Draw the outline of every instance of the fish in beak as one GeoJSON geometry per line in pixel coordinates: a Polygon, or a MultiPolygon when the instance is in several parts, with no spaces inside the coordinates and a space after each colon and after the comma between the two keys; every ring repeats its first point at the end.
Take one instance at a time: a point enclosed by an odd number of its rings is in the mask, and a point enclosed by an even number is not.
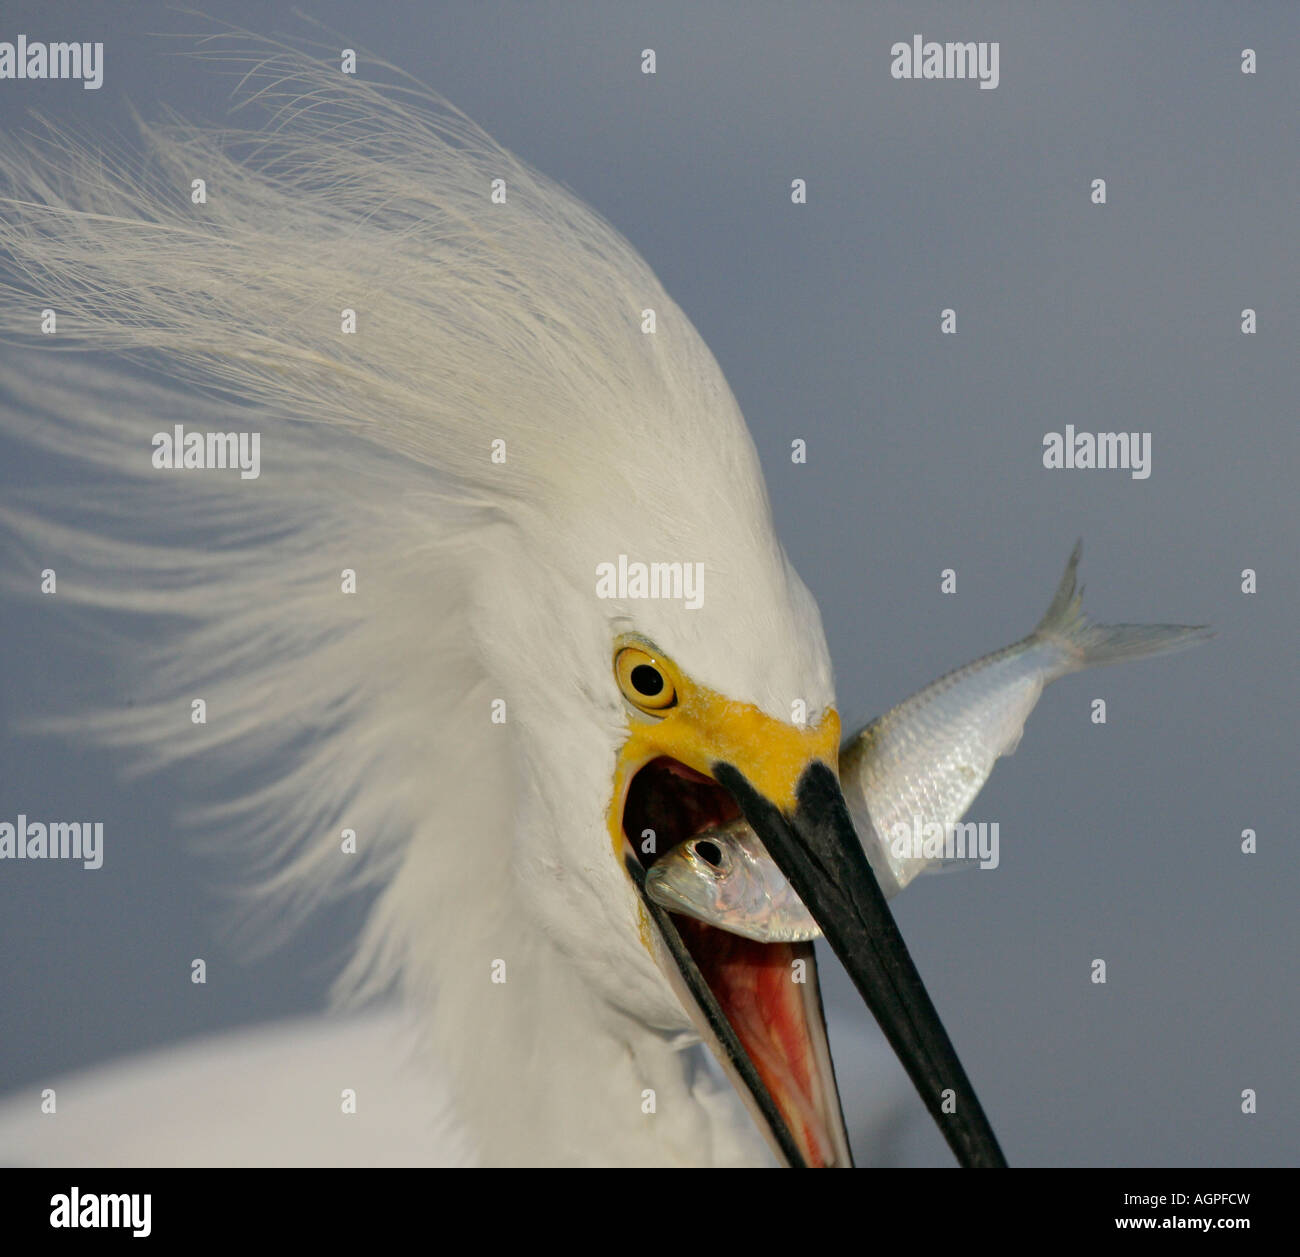
{"type": "Polygon", "coordinates": [[[799,1168],[852,1167],[852,1162],[825,1027],[812,944],[760,944],[666,911],[643,893],[645,873],[636,859],[629,858],[628,867],[667,954],[664,966],[679,997],[773,1149],[787,1165],[799,1168]]]}
{"type": "Polygon", "coordinates": [[[853,826],[836,776],[825,763],[815,762],[804,771],[796,788],[797,805],[789,817],[752,787],[734,766],[718,762],[713,776],[735,797],[744,815],[809,910],[873,1014],[962,1167],[1005,1167],[1006,1163],[995,1136],[898,929],[853,826]]]}
{"type": "Polygon", "coordinates": [[[829,1047],[812,941],[762,942],[665,909],[646,894],[646,876],[657,858],[700,834],[743,818],[758,835],[846,968],[963,1166],[1004,1166],[1000,1149],[886,904],[853,826],[832,764],[838,763],[840,722],[832,709],[813,727],[792,726],[696,684],[643,638],[624,638],[615,656],[615,675],[633,713],[616,773],[610,812],[610,832],[641,898],[644,917],[643,937],[705,1042],[710,1046],[778,1155],[791,1166],[832,1167],[852,1164],[829,1047]]]}

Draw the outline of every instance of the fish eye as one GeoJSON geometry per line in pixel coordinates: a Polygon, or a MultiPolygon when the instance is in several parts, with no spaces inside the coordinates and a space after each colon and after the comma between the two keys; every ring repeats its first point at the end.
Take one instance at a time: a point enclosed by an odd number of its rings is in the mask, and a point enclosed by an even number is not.
{"type": "Polygon", "coordinates": [[[614,662],[617,680],[624,697],[636,707],[648,712],[661,712],[676,705],[676,692],[666,668],[648,652],[630,645],[619,651],[614,662]]]}
{"type": "Polygon", "coordinates": [[[694,846],[694,852],[706,863],[721,872],[723,861],[722,852],[716,843],[709,840],[698,840],[694,846]]]}

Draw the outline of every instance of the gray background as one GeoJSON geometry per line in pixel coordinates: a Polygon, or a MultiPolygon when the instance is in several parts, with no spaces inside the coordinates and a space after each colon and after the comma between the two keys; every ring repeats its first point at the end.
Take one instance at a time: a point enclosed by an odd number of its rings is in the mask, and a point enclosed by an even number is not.
{"type": "MultiPolygon", "coordinates": [[[[1001,823],[1001,868],[923,880],[895,904],[901,925],[1013,1164],[1295,1163],[1297,1151],[1296,855],[1293,844],[1296,684],[1296,450],[1300,9],[1282,5],[986,5],[405,5],[311,4],[311,13],[440,90],[506,145],[597,208],[644,254],[718,356],[756,436],[784,543],[823,607],[846,725],[872,716],[948,669],[1026,633],[1044,608],[1074,538],[1084,536],[1088,609],[1100,619],[1212,622],[1220,637],[1195,653],[1066,680],[1047,693],[1015,758],[1002,762],[971,816],[1001,823]],[[918,31],[928,38],[1001,41],[1001,86],[891,80],[888,47],[918,31]],[[1043,470],[1041,437],[1066,425],[1153,432],[1154,475],[1043,470]],[[808,466],[789,464],[791,437],[808,439],[808,466]],[[959,335],[938,334],[942,307],[957,308],[959,335]],[[1239,334],[1242,307],[1259,310],[1259,335],[1239,334]],[[791,178],[808,179],[809,205],[789,204],[791,178]],[[1109,205],[1089,204],[1091,178],[1108,179],[1109,205]],[[639,74],[641,48],[658,50],[658,76],[639,74]],[[1239,571],[1258,568],[1260,593],[1242,596],[1239,571]],[[1091,698],[1108,699],[1109,724],[1089,723],[1091,698]],[[1238,72],[1244,46],[1258,50],[1259,75],[1238,72]],[[1240,855],[1239,832],[1258,831],[1260,854],[1240,855]],[[942,568],[958,570],[958,594],[939,595],[942,568]],[[1108,960],[1108,985],[1089,983],[1092,958],[1108,960]],[[1258,1090],[1259,1114],[1240,1114],[1242,1088],[1258,1090]]],[[[75,625],[4,604],[0,812],[102,817],[109,832],[139,835],[92,876],[68,867],[0,867],[0,1091],[196,1032],[316,1008],[363,905],[338,907],[290,946],[250,963],[224,928],[212,868],[188,850],[170,822],[185,783],[167,778],[123,782],[107,755],[14,734],[14,714],[65,707],[91,686],[112,686],[75,625]],[[223,976],[195,988],[185,965],[198,954],[223,976]]],[[[0,84],[0,126],[17,127],[26,108],[89,127],[129,126],[125,106],[172,105],[195,120],[223,120],[229,84],[143,36],[196,29],[197,21],[160,7],[6,3],[0,38],[105,39],[106,85],[96,94],[68,84],[0,84]]],[[[858,1061],[876,1031],[832,960],[825,978],[849,1111],[858,1061]]],[[[261,31],[306,33],[285,4],[222,4],[219,15],[261,31]]],[[[0,483],[67,477],[43,456],[1,445],[0,483]]],[[[950,1164],[936,1132],[921,1123],[907,1150],[916,1164],[950,1164]]]]}

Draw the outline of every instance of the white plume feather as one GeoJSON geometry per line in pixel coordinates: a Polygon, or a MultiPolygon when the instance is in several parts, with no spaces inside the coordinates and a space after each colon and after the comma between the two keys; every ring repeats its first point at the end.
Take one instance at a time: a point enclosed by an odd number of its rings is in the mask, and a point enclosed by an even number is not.
{"type": "MultiPolygon", "coordinates": [[[[55,445],[92,465],[105,487],[79,493],[71,516],[46,493],[3,513],[36,564],[78,574],[59,583],[61,596],[105,612],[168,618],[137,623],[146,640],[131,655],[139,700],[129,709],[81,713],[50,725],[132,749],[140,768],[199,758],[225,798],[195,812],[228,842],[245,837],[250,882],[284,927],[331,892],[363,881],[389,885],[413,840],[431,827],[472,834],[479,877],[508,857],[510,732],[483,728],[489,694],[469,589],[507,539],[491,523],[503,520],[540,548],[554,530],[545,522],[580,482],[627,502],[619,471],[667,408],[699,416],[702,445],[719,449],[717,391],[730,400],[704,346],[633,250],[591,211],[507,153],[443,102],[355,81],[290,50],[252,60],[244,92],[270,121],[248,132],[142,125],[147,157],[101,152],[50,131],[38,143],[2,147],[0,331],[31,347],[10,359],[3,422],[13,435],[55,445]],[[259,482],[214,472],[169,476],[150,467],[151,436],[180,422],[191,429],[261,431],[264,468],[259,482]],[[203,387],[203,394],[54,351],[69,346],[127,353],[203,387]],[[669,355],[639,329],[647,305],[678,343],[669,355]],[[360,859],[339,854],[343,826],[360,834],[360,859]],[[58,311],[57,336],[35,334],[44,307],[58,311]],[[191,698],[207,700],[208,723],[190,724],[191,698]],[[357,310],[358,334],[341,334],[340,310],[357,310]],[[190,181],[206,179],[208,204],[191,205],[190,181]],[[342,569],[358,571],[358,594],[340,593],[342,569]],[[492,180],[505,180],[507,204],[491,204],[492,180]],[[495,438],[506,441],[506,464],[490,461],[495,438]]],[[[380,986],[402,966],[402,947],[381,904],[352,977],[368,971],[380,986]]],[[[425,832],[446,860],[456,845],[425,832]]]]}
{"type": "Polygon", "coordinates": [[[583,1133],[650,1076],[683,1125],[625,1124],[626,1155],[650,1159],[754,1156],[749,1126],[708,1125],[736,1099],[680,1055],[685,1014],[636,938],[635,897],[605,844],[604,814],[625,713],[609,682],[610,622],[634,609],[594,601],[592,558],[627,552],[710,564],[707,613],[638,605],[638,626],[670,628],[700,681],[786,718],[795,697],[815,716],[832,694],[817,610],[777,544],[753,443],[712,355],[638,255],[602,220],[432,96],[356,81],[291,50],[254,57],[243,89],[267,121],[246,131],[144,125],[145,157],[103,152],[51,131],[35,142],[0,143],[0,335],[17,344],[0,395],[0,425],[10,436],[50,444],[88,464],[74,501],[32,493],[0,512],[27,555],[19,581],[31,592],[43,567],[59,568],[59,597],[91,608],[95,627],[129,628],[133,706],[74,713],[56,726],[130,751],[141,768],[197,760],[219,793],[195,813],[227,845],[242,839],[247,880],[279,928],[331,895],[365,884],[382,888],[340,990],[362,996],[401,981],[444,1025],[440,1045],[470,1123],[490,1140],[493,1114],[528,1109],[527,1134],[483,1153],[504,1161],[609,1147],[583,1133]],[[261,432],[262,476],[154,470],[150,438],[179,422],[189,430],[261,432]],[[548,1042],[599,1032],[610,1046],[585,1049],[620,1063],[596,1083],[575,1059],[572,1096],[557,1084],[553,1059],[513,1044],[550,1015],[565,1018],[548,1042]],[[482,974],[507,941],[531,975],[510,1001],[484,1000],[482,974]],[[128,357],[164,371],[163,383],[58,350],[70,346],[128,357]],[[513,703],[508,726],[489,724],[488,703],[503,694],[513,703]],[[528,918],[530,880],[555,892],[528,918]],[[341,829],[357,831],[359,855],[340,852],[341,829]],[[58,315],[56,336],[38,334],[44,308],[58,315]],[[207,701],[208,723],[190,723],[192,699],[207,701]],[[632,1007],[643,1030],[632,1036],[617,1020],[632,1007]],[[357,571],[357,594],[341,593],[342,570],[357,571]],[[190,201],[194,178],[206,180],[207,204],[190,201]],[[341,332],[343,309],[356,311],[356,335],[341,332]],[[529,829],[556,844],[518,845],[529,829]],[[492,203],[493,180],[504,180],[506,204],[492,203]]]}

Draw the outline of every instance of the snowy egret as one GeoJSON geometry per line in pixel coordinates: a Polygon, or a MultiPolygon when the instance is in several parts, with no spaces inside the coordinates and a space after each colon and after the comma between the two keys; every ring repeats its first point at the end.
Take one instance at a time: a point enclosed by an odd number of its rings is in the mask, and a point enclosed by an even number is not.
{"type": "Polygon", "coordinates": [[[889,913],[838,784],[841,730],[818,608],[777,541],[755,449],[727,384],[704,343],[637,254],[605,222],[441,102],[355,80],[284,49],[250,62],[248,81],[272,122],[243,131],[146,126],[147,158],[99,154],[52,133],[44,145],[5,147],[1,329],[9,338],[142,355],[189,388],[31,353],[7,385],[5,426],[110,471],[140,496],[85,497],[74,525],[47,500],[3,515],[47,567],[76,555],[93,571],[59,592],[105,612],[168,616],[176,632],[138,659],[141,700],[130,710],[78,715],[73,724],[153,767],[194,759],[238,788],[199,817],[262,855],[255,891],[296,916],[342,887],[381,887],[340,992],[358,999],[395,987],[424,1020],[420,1054],[454,1109],[456,1151],[430,1133],[429,1157],[494,1163],[751,1164],[767,1159],[757,1133],[790,1165],[850,1163],[809,943],[761,944],[666,913],[641,892],[647,866],[700,829],[745,816],[800,895],[859,988],[963,1165],[1000,1165],[1001,1151],[889,913]],[[702,1038],[733,1080],[734,1095],[699,1067],[702,1038]]]}

